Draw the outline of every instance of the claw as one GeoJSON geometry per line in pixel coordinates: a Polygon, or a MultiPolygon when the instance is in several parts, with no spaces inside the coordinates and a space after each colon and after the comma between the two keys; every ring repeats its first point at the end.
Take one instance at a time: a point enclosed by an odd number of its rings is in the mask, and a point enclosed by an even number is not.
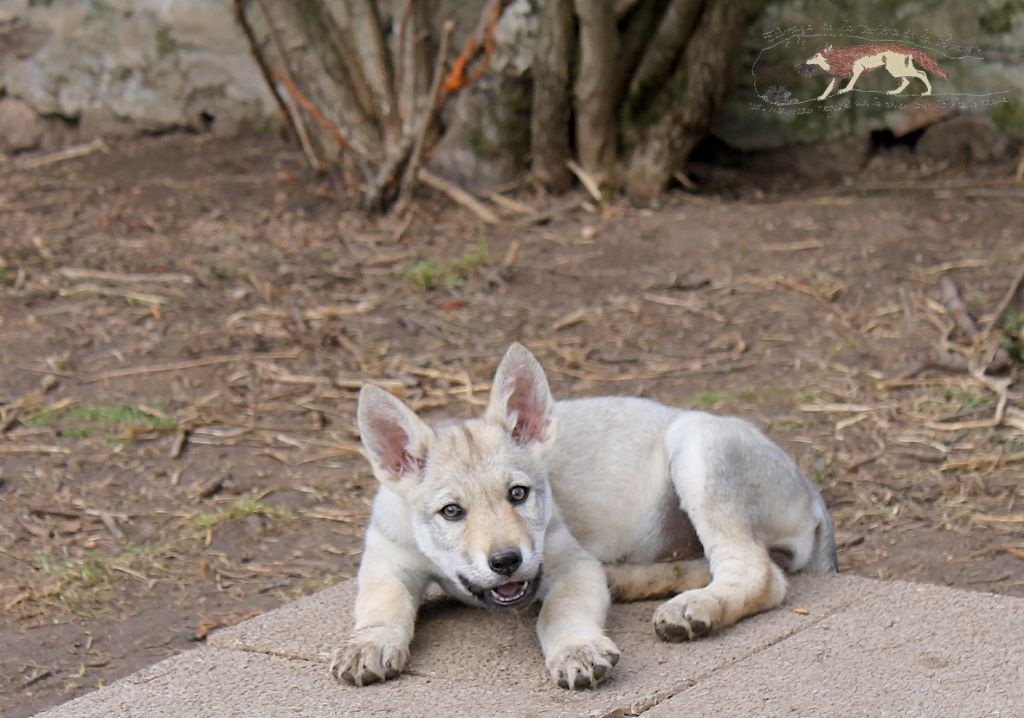
{"type": "Polygon", "coordinates": [[[593,643],[569,647],[557,653],[555,658],[548,662],[549,667],[559,686],[566,689],[578,690],[596,687],[608,677],[619,660],[620,653],[613,643],[605,637],[593,643]]]}
{"type": "Polygon", "coordinates": [[[382,639],[378,636],[356,634],[351,637],[344,647],[337,649],[333,654],[330,666],[331,674],[336,678],[357,686],[363,686],[394,679],[400,674],[408,658],[408,649],[402,646],[382,639]]]}

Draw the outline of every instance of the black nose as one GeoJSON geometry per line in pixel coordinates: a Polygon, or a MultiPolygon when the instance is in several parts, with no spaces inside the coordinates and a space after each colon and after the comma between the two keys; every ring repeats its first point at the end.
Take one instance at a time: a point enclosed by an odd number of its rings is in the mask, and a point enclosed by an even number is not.
{"type": "Polygon", "coordinates": [[[489,557],[489,565],[492,570],[506,576],[510,576],[518,569],[522,562],[522,557],[519,551],[514,549],[510,550],[503,550],[496,552],[489,557]]]}

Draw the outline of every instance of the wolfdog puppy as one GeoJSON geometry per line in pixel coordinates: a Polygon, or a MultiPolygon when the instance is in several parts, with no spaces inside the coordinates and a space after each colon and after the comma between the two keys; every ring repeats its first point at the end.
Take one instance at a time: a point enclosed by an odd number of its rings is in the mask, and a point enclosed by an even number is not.
{"type": "Polygon", "coordinates": [[[357,417],[364,451],[381,486],[374,502],[359,573],[354,632],[332,658],[332,674],[358,686],[394,678],[406,667],[418,606],[431,583],[468,605],[508,610],[542,601],[536,628],[548,671],[559,686],[574,689],[593,687],[609,676],[621,654],[603,630],[609,601],[674,596],[654,611],[654,631],[667,642],[695,639],[781,604],[787,587],[783,571],[836,571],[832,523],[820,494],[783,451],[745,420],[668,407],[645,399],[614,396],[554,402],[543,369],[525,347],[513,343],[499,365],[483,417],[429,426],[400,400],[373,385],[363,386],[357,417]]]}

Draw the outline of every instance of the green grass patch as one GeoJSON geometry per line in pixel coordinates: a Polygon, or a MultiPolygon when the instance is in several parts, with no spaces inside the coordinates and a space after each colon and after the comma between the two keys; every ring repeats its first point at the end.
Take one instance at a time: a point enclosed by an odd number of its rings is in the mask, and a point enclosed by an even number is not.
{"type": "Polygon", "coordinates": [[[773,386],[758,386],[747,386],[742,388],[735,394],[739,400],[752,402],[771,398],[781,393],[780,388],[773,386]]]}
{"type": "Polygon", "coordinates": [[[718,407],[728,400],[729,396],[721,392],[708,391],[698,393],[685,402],[685,406],[689,408],[703,410],[713,409],[718,407]]]}
{"type": "Polygon", "coordinates": [[[994,403],[991,398],[977,395],[970,391],[964,391],[956,392],[948,389],[944,394],[944,398],[947,403],[952,403],[956,404],[963,410],[973,409],[982,406],[990,405],[994,403]]]}
{"type": "Polygon", "coordinates": [[[813,465],[814,478],[817,484],[821,484],[835,475],[831,461],[827,457],[821,456],[816,459],[813,465]]]}
{"type": "MultiPolygon", "coordinates": [[[[124,434],[139,433],[154,431],[169,432],[177,429],[177,420],[167,416],[160,416],[126,404],[117,404],[109,405],[100,404],[96,405],[78,405],[42,410],[28,418],[26,422],[29,426],[53,428],[59,435],[71,438],[86,438],[95,434],[116,434],[105,438],[109,442],[118,443],[131,440],[125,439],[124,434]]],[[[157,411],[162,411],[159,407],[155,407],[157,411]]]]}
{"type": "Polygon", "coordinates": [[[426,291],[442,286],[450,290],[460,289],[479,267],[488,261],[488,245],[485,237],[481,237],[475,248],[466,251],[460,257],[443,262],[422,260],[410,265],[406,271],[405,278],[419,290],[426,291]]]}
{"type": "Polygon", "coordinates": [[[820,389],[813,388],[811,389],[805,389],[796,392],[795,397],[798,403],[810,403],[820,398],[822,393],[820,389]]]}
{"type": "Polygon", "coordinates": [[[249,498],[243,498],[234,502],[226,508],[214,511],[201,513],[194,517],[191,522],[192,526],[203,531],[211,530],[230,522],[252,515],[288,521],[294,521],[297,517],[296,513],[289,508],[283,507],[270,506],[257,499],[249,498]]]}
{"type": "Polygon", "coordinates": [[[784,420],[774,420],[770,422],[769,431],[779,428],[787,430],[798,430],[805,429],[813,425],[815,421],[806,419],[802,420],[792,419],[786,419],[784,420]]]}
{"type": "Polygon", "coordinates": [[[163,568],[159,559],[162,549],[152,545],[141,546],[129,543],[111,554],[103,554],[96,551],[88,550],[77,556],[56,559],[44,553],[38,553],[37,565],[42,577],[32,588],[33,599],[56,603],[68,610],[79,615],[89,615],[90,609],[108,602],[109,592],[117,583],[149,576],[163,568]]]}
{"type": "Polygon", "coordinates": [[[55,593],[56,597],[62,597],[68,585],[73,585],[85,588],[108,587],[113,585],[113,571],[109,559],[93,551],[86,551],[81,557],[74,559],[68,559],[55,563],[45,554],[39,554],[39,564],[42,571],[59,579],[55,593]]]}
{"type": "Polygon", "coordinates": [[[1024,362],[1024,313],[1008,309],[1001,324],[1004,334],[1001,344],[1002,348],[1017,362],[1024,362]]]}

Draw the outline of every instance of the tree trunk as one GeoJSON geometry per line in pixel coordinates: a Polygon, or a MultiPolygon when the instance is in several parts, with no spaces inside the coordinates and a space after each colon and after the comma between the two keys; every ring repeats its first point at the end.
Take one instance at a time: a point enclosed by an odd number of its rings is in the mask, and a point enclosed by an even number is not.
{"type": "Polygon", "coordinates": [[[565,191],[573,182],[566,163],[572,158],[570,131],[572,114],[570,73],[575,47],[572,0],[547,0],[541,15],[541,27],[533,67],[533,77],[531,123],[531,149],[533,173],[540,182],[555,192],[565,191]]]}
{"type": "Polygon", "coordinates": [[[421,155],[433,173],[468,184],[492,188],[522,173],[528,153],[535,179],[553,192],[565,191],[574,181],[566,166],[574,158],[604,191],[623,189],[638,202],[654,202],[708,128],[726,93],[745,24],[766,0],[296,0],[284,4],[267,0],[233,0],[254,51],[312,165],[319,168],[337,162],[357,169],[366,207],[385,210],[397,196],[408,197],[421,155]],[[437,57],[441,27],[458,16],[448,57],[437,57]],[[430,90],[432,69],[435,79],[444,76],[439,89],[430,90]]]}
{"type": "Polygon", "coordinates": [[[576,143],[579,162],[601,182],[613,181],[616,156],[614,95],[618,38],[613,0],[574,0],[579,26],[579,68],[575,83],[576,115],[576,143]]]}
{"type": "Polygon", "coordinates": [[[745,28],[751,3],[732,0],[707,0],[698,21],[670,75],[663,82],[657,79],[669,63],[654,57],[647,66],[640,64],[636,94],[631,93],[625,102],[629,112],[623,120],[623,132],[628,146],[623,175],[625,191],[639,203],[651,203],[661,194],[674,172],[680,169],[692,149],[706,134],[713,116],[725,98],[738,44],[745,28]],[[661,86],[658,91],[648,94],[653,86],[661,86]]]}

